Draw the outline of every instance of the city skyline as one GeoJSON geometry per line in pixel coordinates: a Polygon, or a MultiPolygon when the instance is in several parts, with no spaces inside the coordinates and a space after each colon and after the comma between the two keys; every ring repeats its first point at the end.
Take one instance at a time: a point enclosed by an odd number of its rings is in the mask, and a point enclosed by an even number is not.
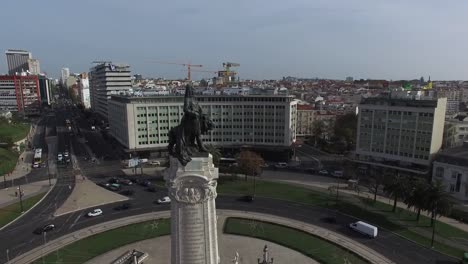
{"type": "MultiPolygon", "coordinates": [[[[0,23],[15,25],[15,29],[29,34],[13,34],[9,27],[1,27],[0,32],[5,36],[11,35],[0,44],[3,55],[0,64],[0,73],[7,73],[7,67],[4,52],[8,49],[24,49],[33,53],[35,58],[40,60],[42,70],[50,76],[58,78],[62,67],[68,67],[73,72],[88,72],[94,60],[106,60],[131,64],[132,73],[150,77],[183,78],[187,75],[182,66],[149,63],[150,60],[183,62],[203,64],[202,70],[220,70],[224,61],[240,62],[239,75],[240,79],[278,79],[284,76],[312,77],[342,79],[346,77],[380,79],[411,79],[430,76],[435,80],[467,80],[464,70],[468,65],[463,48],[468,40],[464,25],[468,22],[462,11],[468,7],[468,3],[461,1],[452,1],[448,4],[435,1],[393,1],[389,2],[364,0],[358,1],[301,1],[272,3],[265,1],[241,1],[222,3],[204,1],[195,3],[168,3],[160,4],[145,0],[136,4],[125,1],[103,1],[96,3],[87,0],[70,8],[70,4],[59,1],[51,1],[46,5],[32,1],[21,2],[22,14],[34,23],[39,30],[31,30],[31,23],[19,23],[25,19],[12,12],[6,12],[0,19],[0,23]],[[47,14],[38,10],[48,10],[47,14]]],[[[5,10],[20,8],[19,3],[11,2],[5,4],[5,10]]],[[[209,73],[193,73],[193,79],[214,76],[209,73]]]]}

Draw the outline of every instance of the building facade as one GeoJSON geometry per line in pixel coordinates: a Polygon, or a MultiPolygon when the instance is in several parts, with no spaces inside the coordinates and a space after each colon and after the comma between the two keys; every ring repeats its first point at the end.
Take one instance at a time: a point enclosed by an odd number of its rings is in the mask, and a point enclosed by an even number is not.
{"type": "Polygon", "coordinates": [[[29,52],[25,50],[18,50],[10,49],[5,52],[7,61],[8,69],[8,75],[14,75],[19,74],[22,72],[27,72],[29,69],[29,60],[32,59],[32,54],[29,52]]]}
{"type": "Polygon", "coordinates": [[[446,107],[446,98],[432,99],[422,98],[417,100],[415,97],[399,98],[378,97],[378,98],[364,98],[359,106],[356,157],[357,161],[361,163],[385,167],[416,173],[427,174],[433,155],[439,151],[442,145],[445,113],[446,107]]]}
{"type": "Polygon", "coordinates": [[[38,76],[7,75],[8,76],[0,76],[0,105],[4,111],[5,110],[19,112],[25,115],[36,115],[40,114],[41,98],[40,93],[38,76]],[[13,97],[16,102],[16,106],[13,101],[13,97]]]}
{"type": "Polygon", "coordinates": [[[465,142],[463,145],[455,148],[449,149],[439,154],[433,164],[433,170],[432,181],[440,180],[448,192],[456,199],[463,201],[468,201],[468,142],[465,142]]]}
{"type": "Polygon", "coordinates": [[[66,81],[70,75],[70,71],[69,68],[62,68],[61,71],[61,81],[62,85],[66,85],[66,81]]]}
{"type": "Polygon", "coordinates": [[[130,67],[127,65],[116,65],[109,62],[99,64],[92,68],[89,74],[90,97],[91,101],[91,107],[93,111],[99,114],[106,119],[108,118],[108,102],[112,95],[124,94],[131,89],[131,80],[130,67]]]}
{"type": "Polygon", "coordinates": [[[297,107],[297,137],[307,137],[312,136],[312,127],[314,120],[314,116],[315,111],[312,105],[298,104],[297,107]]]}
{"type": "Polygon", "coordinates": [[[39,75],[38,78],[39,85],[39,89],[41,104],[44,105],[50,105],[52,97],[51,94],[51,80],[47,78],[47,77],[43,75],[39,75]]]}
{"type": "Polygon", "coordinates": [[[40,67],[40,63],[38,59],[28,59],[28,67],[29,73],[33,75],[37,75],[41,74],[40,67]]]}
{"type": "Polygon", "coordinates": [[[89,109],[91,107],[90,94],[89,85],[89,81],[88,74],[86,73],[81,73],[78,80],[79,86],[79,94],[80,100],[83,105],[85,109],[89,109]]]}
{"type": "MultiPolygon", "coordinates": [[[[224,147],[249,145],[282,148],[289,148],[296,138],[297,101],[291,96],[198,96],[197,100],[205,112],[215,124],[215,128],[207,135],[202,136],[204,141],[224,147]]],[[[166,149],[168,142],[168,134],[170,129],[178,124],[183,115],[183,96],[130,97],[120,96],[113,96],[109,103],[109,116],[110,134],[128,150],[166,149]]]]}

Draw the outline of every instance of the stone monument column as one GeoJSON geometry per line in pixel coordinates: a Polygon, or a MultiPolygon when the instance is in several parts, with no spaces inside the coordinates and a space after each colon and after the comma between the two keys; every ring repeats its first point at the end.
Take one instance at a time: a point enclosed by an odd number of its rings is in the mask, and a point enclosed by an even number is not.
{"type": "Polygon", "coordinates": [[[201,153],[188,162],[184,168],[177,158],[170,157],[170,167],[167,169],[164,177],[166,181],[171,201],[171,264],[219,264],[218,246],[217,239],[217,221],[215,203],[218,174],[218,168],[214,167],[211,154],[205,153],[201,153]]]}

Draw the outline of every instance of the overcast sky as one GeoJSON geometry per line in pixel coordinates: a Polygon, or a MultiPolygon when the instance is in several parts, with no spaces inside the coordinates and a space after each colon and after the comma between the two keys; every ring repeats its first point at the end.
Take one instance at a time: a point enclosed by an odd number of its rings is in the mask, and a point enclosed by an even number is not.
{"type": "MultiPolygon", "coordinates": [[[[186,74],[182,66],[149,63],[150,60],[182,62],[190,62],[204,65],[203,70],[219,70],[225,60],[242,64],[238,69],[241,79],[278,79],[284,76],[313,77],[343,79],[349,75],[355,78],[412,79],[430,75],[432,79],[468,79],[468,0],[331,0],[230,0],[165,1],[147,0],[85,0],[75,1],[53,0],[2,1],[2,11],[0,17],[0,50],[13,49],[25,49],[31,51],[34,57],[40,60],[41,70],[47,72],[49,76],[59,77],[61,67],[69,67],[71,71],[76,73],[88,71],[93,60],[108,60],[131,64],[132,73],[139,73],[147,77],[183,78],[186,74]]],[[[0,74],[7,71],[5,54],[0,61],[0,74]]],[[[196,73],[192,78],[211,77],[211,73],[196,73]]]]}

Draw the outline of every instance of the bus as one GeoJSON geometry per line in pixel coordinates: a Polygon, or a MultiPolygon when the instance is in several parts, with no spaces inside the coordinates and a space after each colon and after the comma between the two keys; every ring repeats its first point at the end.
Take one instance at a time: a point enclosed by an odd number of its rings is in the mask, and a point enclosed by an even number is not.
{"type": "Polygon", "coordinates": [[[35,150],[33,164],[34,169],[35,168],[39,168],[42,162],[42,149],[40,148],[36,149],[35,150]]]}

